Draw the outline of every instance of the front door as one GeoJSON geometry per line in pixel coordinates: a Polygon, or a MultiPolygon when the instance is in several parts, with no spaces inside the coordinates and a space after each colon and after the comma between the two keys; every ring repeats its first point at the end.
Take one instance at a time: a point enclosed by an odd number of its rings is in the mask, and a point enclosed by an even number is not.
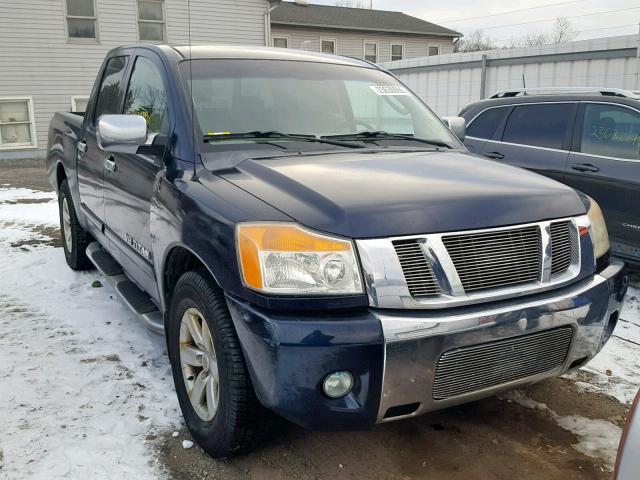
{"type": "Polygon", "coordinates": [[[574,148],[567,163],[566,183],[594,198],[602,208],[612,242],[614,252],[640,260],[640,112],[630,107],[605,103],[585,103],[581,109],[580,119],[574,140],[574,148]]]}
{"type": "MultiPolygon", "coordinates": [[[[105,170],[105,204],[107,233],[112,245],[112,253],[133,279],[150,294],[154,294],[155,283],[153,273],[152,241],[150,226],[150,216],[151,202],[157,183],[159,174],[164,170],[163,159],[163,150],[159,152],[129,154],[115,153],[110,154],[110,167],[105,170]]],[[[166,87],[161,62],[153,57],[142,56],[138,55],[135,59],[126,91],[122,113],[141,115],[147,120],[148,133],[158,138],[166,138],[169,122],[166,87]]]]}
{"type": "Polygon", "coordinates": [[[104,161],[108,154],[97,146],[96,127],[100,115],[118,113],[121,103],[121,85],[123,81],[129,56],[120,56],[110,58],[106,63],[97,92],[97,98],[85,121],[84,137],[79,140],[77,150],[77,171],[82,211],[86,214],[94,228],[100,229],[105,220],[104,201],[104,161]]]}

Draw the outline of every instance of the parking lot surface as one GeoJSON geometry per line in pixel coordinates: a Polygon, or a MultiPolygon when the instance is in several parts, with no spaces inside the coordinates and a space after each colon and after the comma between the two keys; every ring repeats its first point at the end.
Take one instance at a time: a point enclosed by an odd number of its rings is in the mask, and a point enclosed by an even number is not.
{"type": "Polygon", "coordinates": [[[3,419],[0,440],[0,478],[110,478],[323,479],[327,478],[390,479],[608,479],[629,404],[640,383],[640,277],[636,269],[616,334],[597,358],[580,371],[505,395],[400,422],[380,425],[367,432],[311,432],[285,424],[270,443],[248,456],[226,461],[212,460],[196,446],[185,449],[182,443],[190,438],[184,429],[175,396],[163,338],[146,331],[115,297],[96,272],[75,273],[67,268],[60,244],[55,196],[45,178],[42,161],[22,161],[0,164],[0,305],[0,415],[3,419]]]}

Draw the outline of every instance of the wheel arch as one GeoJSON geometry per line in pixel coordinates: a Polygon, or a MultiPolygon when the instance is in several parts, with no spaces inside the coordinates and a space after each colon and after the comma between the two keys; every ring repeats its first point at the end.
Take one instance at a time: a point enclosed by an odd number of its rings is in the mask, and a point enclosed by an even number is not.
{"type": "Polygon", "coordinates": [[[58,192],[63,181],[67,179],[67,176],[66,171],[62,162],[58,162],[56,166],[56,188],[58,192]]]}
{"type": "MultiPolygon", "coordinates": [[[[169,311],[170,305],[171,297],[178,281],[181,276],[188,271],[201,270],[206,271],[214,282],[220,289],[220,284],[212,270],[196,252],[184,244],[174,244],[168,248],[163,260],[161,279],[161,292],[162,298],[165,308],[165,313],[169,311]]],[[[165,323],[169,315],[165,314],[165,323]]]]}

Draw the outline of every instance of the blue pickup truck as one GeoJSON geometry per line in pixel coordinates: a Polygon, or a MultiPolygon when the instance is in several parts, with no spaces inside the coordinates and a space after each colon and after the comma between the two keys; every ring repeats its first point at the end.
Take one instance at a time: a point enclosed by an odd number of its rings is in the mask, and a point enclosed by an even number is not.
{"type": "Polygon", "coordinates": [[[622,263],[610,258],[607,232],[598,203],[566,186],[532,172],[471,156],[460,141],[464,130],[458,119],[441,120],[390,73],[364,61],[284,49],[132,45],[110,51],[100,70],[85,114],[56,113],[50,126],[47,165],[49,178],[58,193],[64,253],[72,270],[97,267],[121,298],[151,330],[165,334],[179,403],[191,434],[209,454],[222,457],[249,451],[271,432],[280,417],[310,429],[361,429],[474,400],[558,375],[587,363],[603,346],[615,327],[629,280],[622,263]]]}

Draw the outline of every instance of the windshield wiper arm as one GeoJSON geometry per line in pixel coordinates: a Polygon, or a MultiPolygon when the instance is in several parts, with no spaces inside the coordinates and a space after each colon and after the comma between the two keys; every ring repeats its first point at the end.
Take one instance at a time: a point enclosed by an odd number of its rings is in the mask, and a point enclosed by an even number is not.
{"type": "Polygon", "coordinates": [[[209,142],[228,139],[239,139],[268,138],[272,139],[283,138],[303,141],[321,143],[350,148],[367,148],[362,145],[355,144],[327,139],[323,137],[319,138],[312,135],[289,134],[276,131],[250,131],[252,132],[232,133],[223,132],[223,133],[208,134],[204,136],[204,141],[209,142]]]}
{"type": "Polygon", "coordinates": [[[331,139],[367,139],[371,140],[380,139],[402,139],[414,141],[431,145],[450,149],[454,147],[445,142],[438,140],[425,139],[413,136],[414,135],[399,134],[382,131],[362,131],[356,133],[326,136],[320,137],[324,139],[328,138],[331,139]]]}

